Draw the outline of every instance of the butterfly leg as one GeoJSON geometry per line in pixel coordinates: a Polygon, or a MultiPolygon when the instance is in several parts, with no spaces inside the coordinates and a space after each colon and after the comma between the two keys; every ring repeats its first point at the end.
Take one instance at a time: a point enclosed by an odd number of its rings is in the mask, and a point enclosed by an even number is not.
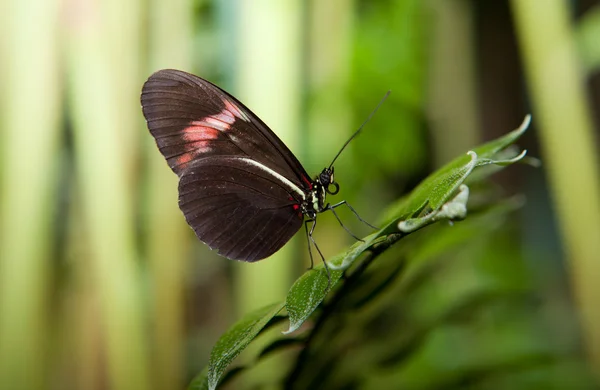
{"type": "Polygon", "coordinates": [[[337,220],[347,233],[352,236],[352,237],[358,241],[364,242],[364,240],[363,240],[352,233],[343,223],[335,211],[334,206],[327,205],[324,209],[332,211],[333,214],[337,220]]]}
{"type": "Polygon", "coordinates": [[[313,269],[314,265],[313,257],[312,252],[311,245],[312,235],[312,231],[314,231],[314,227],[316,223],[314,220],[310,219],[305,221],[304,223],[306,235],[308,247],[308,250],[310,258],[311,264],[309,268],[307,269],[309,270],[313,269]],[[313,227],[312,226],[311,232],[309,235],[308,224],[313,221],[313,227]]]}
{"type": "Polygon", "coordinates": [[[351,205],[345,200],[330,206],[328,208],[332,210],[342,205],[346,205],[357,218],[357,219],[370,227],[375,230],[379,230],[379,228],[377,228],[361,218],[351,205]]]}
{"type": "Polygon", "coordinates": [[[322,260],[324,265],[324,267],[327,273],[328,283],[327,289],[331,288],[331,280],[330,271],[326,261],[316,242],[313,237],[313,233],[315,229],[316,225],[316,218],[314,219],[310,219],[305,221],[305,228],[308,240],[308,245],[309,253],[311,261],[311,267],[308,269],[312,269],[314,265],[311,247],[311,243],[314,245],[322,260]],[[310,221],[312,224],[310,231],[309,231],[307,226],[310,221]]]}

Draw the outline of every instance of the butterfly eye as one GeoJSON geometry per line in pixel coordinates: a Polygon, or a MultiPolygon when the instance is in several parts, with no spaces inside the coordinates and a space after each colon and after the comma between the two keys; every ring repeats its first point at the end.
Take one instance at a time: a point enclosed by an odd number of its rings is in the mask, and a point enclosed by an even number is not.
{"type": "Polygon", "coordinates": [[[330,182],[326,189],[327,193],[334,195],[338,193],[339,191],[339,185],[335,182],[330,182]],[[333,186],[333,190],[332,188],[333,186]]]}

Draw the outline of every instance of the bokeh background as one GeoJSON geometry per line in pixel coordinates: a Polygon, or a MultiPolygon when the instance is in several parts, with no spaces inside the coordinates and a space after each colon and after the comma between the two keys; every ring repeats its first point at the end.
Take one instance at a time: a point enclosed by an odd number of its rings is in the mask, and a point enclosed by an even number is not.
{"type": "MultiPolygon", "coordinates": [[[[179,389],[206,365],[212,344],[227,327],[248,310],[282,299],[293,280],[309,266],[305,238],[300,234],[272,258],[250,265],[222,259],[198,241],[177,208],[177,180],[161,157],[145,126],[138,99],[142,84],[151,73],[164,67],[186,70],[217,83],[243,101],[281,137],[313,175],[328,165],[348,136],[364,121],[388,89],[393,94],[336,163],[336,178],[342,190],[334,200],[347,199],[365,219],[375,221],[385,206],[411,189],[432,170],[474,146],[516,128],[527,113],[533,114],[533,125],[519,145],[543,161],[542,168],[512,167],[494,179],[509,194],[524,193],[528,201],[515,218],[515,242],[548,306],[569,315],[576,325],[564,332],[580,350],[592,372],[600,374],[600,190],[597,153],[600,93],[600,1],[518,0],[509,1],[443,0],[255,0],[6,0],[0,9],[0,389],[179,389]]],[[[326,257],[333,255],[352,242],[332,216],[321,216],[315,237],[326,257]]],[[[341,216],[359,236],[370,232],[347,212],[341,216]]]]}

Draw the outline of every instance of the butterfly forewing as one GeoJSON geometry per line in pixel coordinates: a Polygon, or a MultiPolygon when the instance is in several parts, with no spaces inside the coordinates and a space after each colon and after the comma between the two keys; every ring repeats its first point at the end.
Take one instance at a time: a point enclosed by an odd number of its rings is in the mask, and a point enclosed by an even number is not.
{"type": "Polygon", "coordinates": [[[174,172],[180,176],[179,203],[187,221],[200,239],[226,257],[246,261],[255,261],[271,255],[284,245],[302,225],[303,215],[298,208],[311,188],[311,182],[303,167],[285,145],[261,120],[235,98],[209,82],[190,74],[175,70],[162,70],[152,75],[142,89],[142,107],[151,133],[154,137],[161,152],[174,172]]]}
{"type": "Polygon", "coordinates": [[[142,91],[142,106],[150,131],[157,141],[157,145],[173,170],[180,175],[190,161],[197,157],[212,155],[245,155],[283,174],[298,185],[310,186],[310,179],[303,167],[280,139],[254,114],[235,98],[211,83],[198,77],[181,71],[168,69],[156,72],[146,82],[142,91]]]}

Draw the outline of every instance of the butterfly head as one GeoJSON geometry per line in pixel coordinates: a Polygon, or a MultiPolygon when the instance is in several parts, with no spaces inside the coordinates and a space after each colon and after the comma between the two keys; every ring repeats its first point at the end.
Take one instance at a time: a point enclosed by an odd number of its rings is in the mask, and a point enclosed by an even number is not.
{"type": "Polygon", "coordinates": [[[328,168],[324,168],[317,179],[317,180],[326,192],[331,195],[336,195],[339,191],[339,185],[334,180],[334,167],[330,167],[328,168]]]}

